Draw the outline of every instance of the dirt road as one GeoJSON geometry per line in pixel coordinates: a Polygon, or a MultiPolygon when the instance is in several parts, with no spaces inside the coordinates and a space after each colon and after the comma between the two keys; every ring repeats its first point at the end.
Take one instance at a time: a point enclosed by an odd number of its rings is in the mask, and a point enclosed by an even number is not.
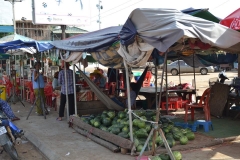
{"type": "MultiPolygon", "coordinates": [[[[21,160],[46,160],[46,158],[34,147],[31,143],[27,141],[23,141],[24,143],[18,146],[16,146],[16,149],[21,160]]],[[[3,154],[0,154],[0,159],[3,160],[11,160],[10,156],[4,151],[4,152],[1,153],[3,154]]],[[[2,147],[0,147],[0,150],[2,150],[2,147]]]]}

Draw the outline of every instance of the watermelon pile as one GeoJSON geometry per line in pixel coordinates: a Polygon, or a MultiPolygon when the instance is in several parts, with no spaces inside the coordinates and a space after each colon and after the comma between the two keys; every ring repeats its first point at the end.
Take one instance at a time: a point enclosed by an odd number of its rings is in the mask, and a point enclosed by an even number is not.
{"type": "MultiPolygon", "coordinates": [[[[124,138],[129,139],[130,135],[129,126],[129,122],[127,110],[118,112],[110,111],[104,111],[100,114],[96,115],[92,115],[88,117],[80,117],[84,122],[89,124],[104,131],[109,132],[113,134],[118,135],[124,138]]],[[[176,146],[176,141],[179,141],[179,144],[186,145],[190,140],[194,140],[195,136],[193,132],[189,129],[184,129],[179,127],[175,127],[173,122],[169,119],[165,118],[160,118],[159,122],[164,133],[168,143],[170,147],[176,146]]],[[[133,115],[133,122],[132,120],[133,128],[133,134],[135,147],[137,152],[141,151],[146,140],[150,132],[152,127],[151,123],[143,121],[133,115]]],[[[136,110],[133,112],[142,119],[149,121],[156,121],[156,113],[152,111],[136,110]]],[[[157,134],[156,142],[155,147],[162,146],[160,147],[165,147],[162,138],[157,134]]],[[[151,149],[152,145],[152,136],[146,149],[147,150],[151,149]]],[[[159,157],[162,159],[164,158],[159,157]]]]}

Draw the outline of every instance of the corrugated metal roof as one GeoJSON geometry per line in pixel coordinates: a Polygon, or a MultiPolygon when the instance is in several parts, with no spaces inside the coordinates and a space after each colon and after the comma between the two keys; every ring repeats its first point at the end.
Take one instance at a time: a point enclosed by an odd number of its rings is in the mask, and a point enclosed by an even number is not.
{"type": "Polygon", "coordinates": [[[0,32],[3,33],[13,33],[14,31],[14,27],[12,26],[0,26],[0,32]]]}
{"type": "MultiPolygon", "coordinates": [[[[75,33],[79,34],[82,33],[87,33],[89,32],[80,28],[74,27],[67,27],[65,31],[65,32],[70,34],[75,33]]],[[[57,30],[53,30],[53,33],[62,33],[62,30],[60,29],[55,29],[57,30]]]]}

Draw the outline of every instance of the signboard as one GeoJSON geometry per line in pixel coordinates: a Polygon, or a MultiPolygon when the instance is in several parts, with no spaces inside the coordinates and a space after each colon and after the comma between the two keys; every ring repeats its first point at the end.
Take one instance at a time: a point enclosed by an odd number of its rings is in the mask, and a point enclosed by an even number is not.
{"type": "Polygon", "coordinates": [[[10,2],[2,0],[0,0],[0,24],[3,25],[13,25],[13,20],[12,22],[13,17],[12,4],[10,2]]]}
{"type": "Polygon", "coordinates": [[[66,25],[90,25],[90,1],[88,0],[33,0],[33,23],[36,24],[47,24],[66,25]]]}

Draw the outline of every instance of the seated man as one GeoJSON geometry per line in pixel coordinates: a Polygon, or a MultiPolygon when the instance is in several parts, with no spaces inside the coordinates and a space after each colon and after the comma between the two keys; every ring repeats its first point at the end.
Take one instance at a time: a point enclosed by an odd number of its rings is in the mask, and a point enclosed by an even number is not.
{"type": "Polygon", "coordinates": [[[93,73],[92,73],[94,76],[95,77],[94,82],[99,88],[105,88],[106,83],[106,79],[100,71],[96,70],[95,69],[93,73]]]}
{"type": "Polygon", "coordinates": [[[9,104],[5,101],[1,99],[0,100],[0,109],[5,113],[8,118],[12,121],[20,120],[20,118],[16,117],[13,112],[9,104]]]}
{"type": "MultiPolygon", "coordinates": [[[[127,97],[120,97],[110,96],[110,97],[114,102],[123,107],[126,108],[128,107],[128,101],[127,97]]],[[[131,105],[132,107],[135,103],[136,99],[136,93],[133,89],[136,84],[137,83],[131,83],[130,86],[130,99],[131,105]]]]}

